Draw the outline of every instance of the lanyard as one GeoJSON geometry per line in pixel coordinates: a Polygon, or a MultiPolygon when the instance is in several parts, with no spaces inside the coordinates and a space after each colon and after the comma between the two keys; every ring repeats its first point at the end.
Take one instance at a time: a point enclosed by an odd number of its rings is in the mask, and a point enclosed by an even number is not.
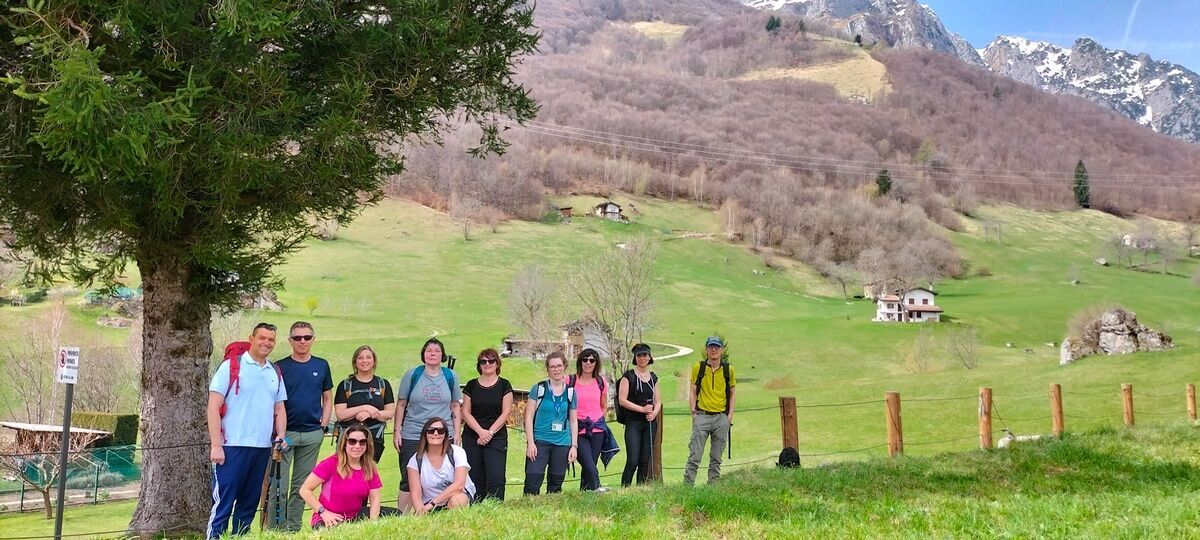
{"type": "Polygon", "coordinates": [[[567,393],[567,389],[564,385],[563,393],[557,396],[554,394],[554,390],[552,384],[548,382],[547,386],[550,396],[549,402],[550,400],[554,408],[554,414],[556,419],[563,411],[563,406],[567,399],[566,395],[567,393]]]}

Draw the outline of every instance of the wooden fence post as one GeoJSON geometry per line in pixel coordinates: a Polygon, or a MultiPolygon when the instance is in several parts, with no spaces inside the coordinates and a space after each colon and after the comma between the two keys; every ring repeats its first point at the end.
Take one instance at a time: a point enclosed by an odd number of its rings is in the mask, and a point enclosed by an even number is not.
{"type": "Polygon", "coordinates": [[[779,400],[783,447],[799,450],[798,439],[798,432],[796,402],[795,397],[789,396],[780,396],[779,400]]]}
{"type": "Polygon", "coordinates": [[[993,448],[992,419],[992,389],[989,387],[980,387],[979,392],[979,440],[980,448],[985,450],[993,448]]]}
{"type": "Polygon", "coordinates": [[[1186,387],[1187,412],[1189,421],[1195,422],[1197,419],[1196,396],[1195,384],[1188,383],[1186,387]]]}
{"type": "Polygon", "coordinates": [[[887,422],[887,440],[889,456],[895,457],[903,454],[903,439],[901,417],[901,410],[900,393],[893,391],[887,391],[885,395],[887,422]]]}
{"type": "Polygon", "coordinates": [[[1050,395],[1052,419],[1052,429],[1053,435],[1057,438],[1061,438],[1065,430],[1064,416],[1063,412],[1061,384],[1053,383],[1050,386],[1050,395]]]}
{"type": "Polygon", "coordinates": [[[1124,423],[1126,427],[1133,427],[1135,424],[1133,394],[1132,384],[1125,383],[1121,385],[1124,419],[1124,423]]]}

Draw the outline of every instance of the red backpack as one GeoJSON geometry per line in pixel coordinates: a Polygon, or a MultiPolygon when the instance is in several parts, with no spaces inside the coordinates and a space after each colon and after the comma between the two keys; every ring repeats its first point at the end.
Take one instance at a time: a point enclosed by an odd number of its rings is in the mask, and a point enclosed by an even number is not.
{"type": "MultiPolygon", "coordinates": [[[[238,394],[240,387],[239,374],[240,376],[240,356],[250,350],[251,344],[247,340],[229,343],[225,349],[224,357],[224,361],[229,362],[229,384],[225,394],[225,399],[219,409],[219,417],[224,418],[227,412],[228,401],[227,400],[230,393],[238,394]]],[[[282,374],[278,366],[272,363],[280,383],[282,385],[282,374]]],[[[227,440],[224,436],[224,429],[222,425],[222,436],[225,443],[227,440]]]]}

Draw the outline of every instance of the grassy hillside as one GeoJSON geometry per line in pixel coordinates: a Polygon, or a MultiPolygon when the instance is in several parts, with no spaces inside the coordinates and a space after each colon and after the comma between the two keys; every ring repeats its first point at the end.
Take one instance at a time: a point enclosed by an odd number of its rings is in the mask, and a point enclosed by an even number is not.
{"type": "Polygon", "coordinates": [[[866,50],[850,42],[821,36],[813,38],[818,41],[834,44],[850,53],[850,58],[811,66],[787,68],[771,68],[756,70],[739,77],[740,80],[798,79],[832,85],[841,97],[858,99],[867,102],[874,102],[883,98],[889,88],[887,81],[887,70],[885,65],[872,57],[866,50]]]}
{"type": "MultiPolygon", "coordinates": [[[[938,336],[965,324],[977,327],[985,343],[979,366],[970,371],[934,350],[920,371],[903,360],[922,326],[872,324],[873,304],[846,300],[804,266],[767,269],[757,255],[719,239],[676,239],[676,230],[718,232],[720,227],[712,212],[681,203],[617,197],[632,210],[633,224],[578,217],[569,224],[514,222],[501,225],[498,232],[474,231],[469,242],[445,215],[411,203],[391,200],[372,208],[331,242],[314,241],[281,269],[288,282],[279,296],[288,309],[281,313],[247,313],[242,319],[246,329],[259,318],[285,326],[297,319],[311,320],[317,328],[316,353],[330,360],[339,379],[349,372],[349,354],[360,344],[371,344],[379,351],[381,374],[394,378],[417,363],[420,343],[435,333],[446,342],[450,353],[464,359],[457,372],[465,379],[473,375],[472,356],[514,330],[506,314],[506,291],[513,276],[525,265],[538,262],[560,277],[595,253],[636,235],[657,239],[660,247],[658,309],[647,339],[702,349],[703,337],[717,330],[727,337],[740,382],[731,471],[773,459],[779,450],[778,395],[798,397],[801,451],[808,465],[883,456],[885,451],[883,392],[901,391],[907,454],[922,456],[975,447],[977,387],[995,388],[996,428],[1009,427],[1020,434],[1049,432],[1047,385],[1055,381],[1064,385],[1068,432],[1120,425],[1119,384],[1134,383],[1140,424],[1173,421],[1183,417],[1183,384],[1199,380],[1200,313],[1194,309],[1200,291],[1184,278],[1091,265],[1109,235],[1132,228],[1132,223],[1093,211],[1047,214],[1006,207],[982,208],[980,216],[1004,225],[1004,244],[984,243],[981,224],[971,220],[964,232],[950,235],[972,267],[968,278],[938,284],[939,301],[951,321],[932,327],[938,336]],[[1061,340],[1067,318],[1080,308],[1116,301],[1137,312],[1143,323],[1170,331],[1180,347],[1170,352],[1114,358],[1089,358],[1065,368],[1057,366],[1057,349],[1044,344],[1061,340]],[[311,316],[304,306],[309,297],[318,302],[311,316]],[[1081,284],[1071,287],[1068,275],[1078,275],[1081,284]],[[984,266],[991,276],[974,276],[984,266]]],[[[679,373],[699,359],[694,356],[655,363],[668,401],[663,455],[668,485],[680,481],[689,428],[679,373]]],[[[504,365],[504,375],[524,389],[544,374],[538,365],[513,358],[504,365]]],[[[521,481],[524,445],[520,433],[511,434],[509,481],[521,481]]],[[[106,505],[99,526],[128,515],[128,503],[106,505]]],[[[394,486],[399,472],[391,449],[384,457],[384,484],[394,486]]],[[[606,474],[605,485],[614,486],[625,458],[621,453],[606,474]]],[[[16,325],[37,308],[2,312],[16,325]]],[[[561,201],[583,209],[599,200],[581,197],[561,201]]],[[[1182,262],[1175,272],[1190,275],[1197,261],[1182,262]]],[[[105,530],[77,520],[74,530],[105,530]]],[[[70,515],[85,516],[91,510],[73,509],[70,515]]]]}
{"type": "Polygon", "coordinates": [[[667,23],[662,21],[641,21],[630,24],[630,27],[650,38],[663,40],[667,45],[671,45],[678,41],[686,31],[688,27],[684,25],[667,23]]]}

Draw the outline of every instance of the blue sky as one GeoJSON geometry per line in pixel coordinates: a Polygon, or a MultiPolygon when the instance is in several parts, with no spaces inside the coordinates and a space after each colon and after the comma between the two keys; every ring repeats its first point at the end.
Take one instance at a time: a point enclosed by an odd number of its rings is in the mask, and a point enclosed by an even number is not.
{"type": "Polygon", "coordinates": [[[949,30],[959,33],[977,48],[982,48],[998,35],[1016,35],[1069,47],[1078,37],[1089,36],[1107,48],[1128,50],[1133,53],[1147,52],[1154,60],[1164,60],[1183,65],[1193,71],[1200,72],[1200,0],[917,0],[932,7],[949,30]]]}

